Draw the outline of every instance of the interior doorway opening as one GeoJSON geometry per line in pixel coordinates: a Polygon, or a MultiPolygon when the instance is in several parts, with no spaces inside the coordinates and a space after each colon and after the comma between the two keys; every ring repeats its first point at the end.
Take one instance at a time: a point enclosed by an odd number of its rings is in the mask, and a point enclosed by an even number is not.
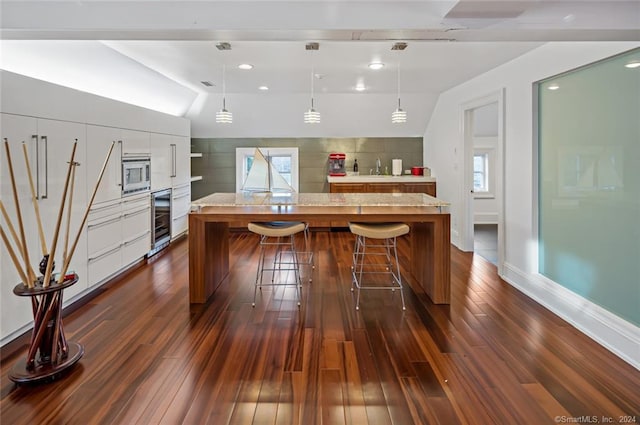
{"type": "Polygon", "coordinates": [[[504,111],[504,92],[500,91],[467,103],[463,107],[464,158],[462,194],[463,204],[463,211],[461,219],[461,244],[464,251],[472,251],[496,265],[500,274],[504,259],[503,184],[504,167],[503,163],[504,141],[503,121],[504,111]]]}

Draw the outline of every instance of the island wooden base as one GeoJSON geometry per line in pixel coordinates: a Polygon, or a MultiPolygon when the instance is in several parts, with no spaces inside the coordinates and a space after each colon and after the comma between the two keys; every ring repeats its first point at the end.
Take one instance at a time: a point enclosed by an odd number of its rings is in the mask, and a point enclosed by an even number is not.
{"type": "MultiPolygon", "coordinates": [[[[409,215],[400,216],[381,214],[368,216],[358,215],[345,215],[341,218],[352,221],[367,222],[402,221],[410,224],[411,251],[410,268],[411,275],[435,304],[450,304],[450,214],[437,214],[409,215]]],[[[191,213],[189,217],[189,294],[191,303],[205,303],[229,273],[229,223],[238,219],[237,215],[229,214],[191,213]]],[[[281,221],[285,218],[281,214],[272,216],[261,214],[254,217],[242,217],[257,221],[281,221]]],[[[297,214],[290,214],[285,219],[304,221],[312,219],[318,220],[327,219],[317,214],[313,217],[297,214]]]]}

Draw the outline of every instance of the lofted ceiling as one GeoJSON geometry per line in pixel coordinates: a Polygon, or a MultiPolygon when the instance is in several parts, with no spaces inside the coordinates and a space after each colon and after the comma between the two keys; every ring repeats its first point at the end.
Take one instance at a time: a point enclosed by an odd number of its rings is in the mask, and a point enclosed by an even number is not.
{"type": "Polygon", "coordinates": [[[438,94],[550,41],[640,41],[640,1],[593,0],[581,1],[484,1],[476,0],[448,1],[320,0],[276,1],[262,0],[242,1],[114,1],[3,1],[0,7],[2,47],[1,68],[191,119],[195,135],[238,137],[252,133],[239,124],[261,125],[259,119],[245,112],[253,104],[265,109],[274,104],[283,111],[299,111],[293,124],[283,120],[276,125],[290,130],[273,130],[272,134],[311,135],[304,126],[298,126],[302,112],[308,107],[312,77],[318,110],[348,105],[354,121],[372,120],[373,104],[384,103],[384,117],[376,118],[367,131],[355,127],[330,130],[324,119],[322,135],[423,135],[438,94]],[[220,107],[223,64],[225,68],[226,102],[235,115],[233,127],[216,128],[210,117],[220,107]],[[412,119],[404,126],[392,126],[389,117],[397,102],[399,84],[404,107],[412,119]],[[367,65],[375,60],[385,63],[383,70],[371,71],[367,65]],[[409,45],[404,51],[390,49],[399,40],[409,45]],[[319,42],[319,51],[305,50],[306,43],[319,42]],[[248,71],[237,69],[239,63],[250,63],[255,67],[248,71]],[[216,43],[228,42],[232,50],[218,50],[216,43]],[[268,92],[257,89],[267,85],[268,92]],[[354,90],[360,84],[365,91],[354,90]]]}

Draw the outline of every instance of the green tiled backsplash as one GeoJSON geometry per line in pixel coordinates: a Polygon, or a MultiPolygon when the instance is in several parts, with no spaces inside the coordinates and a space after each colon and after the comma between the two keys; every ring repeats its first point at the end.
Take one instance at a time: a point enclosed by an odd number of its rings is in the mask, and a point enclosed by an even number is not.
{"type": "Polygon", "coordinates": [[[328,155],[333,152],[346,153],[347,170],[352,171],[354,159],[358,160],[360,174],[369,174],[370,169],[375,169],[375,160],[380,157],[383,171],[385,166],[391,172],[391,159],[403,159],[403,168],[408,169],[412,166],[422,166],[423,140],[420,136],[410,138],[249,138],[245,139],[239,138],[228,139],[222,138],[195,138],[191,140],[191,152],[203,153],[201,158],[193,158],[191,162],[191,175],[201,175],[203,179],[192,184],[192,199],[197,199],[214,192],[235,192],[235,149],[239,147],[297,147],[299,151],[299,184],[300,192],[328,192],[328,185],[326,181],[328,166],[328,155]]]}

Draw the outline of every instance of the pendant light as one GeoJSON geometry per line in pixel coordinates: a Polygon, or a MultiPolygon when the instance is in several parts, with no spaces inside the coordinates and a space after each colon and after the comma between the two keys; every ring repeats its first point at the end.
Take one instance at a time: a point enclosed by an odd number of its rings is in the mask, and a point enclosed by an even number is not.
{"type": "Polygon", "coordinates": [[[401,123],[405,123],[407,120],[407,115],[406,111],[402,110],[401,106],[400,95],[400,63],[398,60],[397,75],[397,85],[398,105],[397,109],[392,113],[391,120],[393,124],[401,123]]]}
{"type": "MultiPolygon", "coordinates": [[[[314,109],[314,72],[313,61],[312,59],[311,76],[311,108],[304,113],[304,123],[311,124],[316,124],[320,123],[320,113],[314,109]]],[[[308,50],[318,50],[318,43],[309,43],[306,48],[308,50]]]]}
{"type": "Polygon", "coordinates": [[[223,98],[222,109],[216,113],[216,122],[222,124],[231,124],[233,120],[232,113],[226,109],[226,94],[225,69],[225,65],[223,65],[222,76],[222,83],[223,91],[222,89],[223,98]]]}

